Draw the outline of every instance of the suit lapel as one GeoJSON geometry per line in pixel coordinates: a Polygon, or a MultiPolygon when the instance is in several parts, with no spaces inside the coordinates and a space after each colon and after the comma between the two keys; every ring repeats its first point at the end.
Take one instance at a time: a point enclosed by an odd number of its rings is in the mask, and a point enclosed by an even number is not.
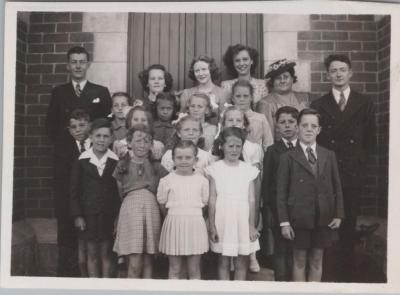
{"type": "Polygon", "coordinates": [[[112,173],[113,172],[108,170],[110,170],[113,168],[112,165],[113,167],[112,163],[113,165],[113,160],[109,158],[107,158],[106,164],[103,172],[102,177],[108,173],[110,172],[111,175],[112,173]]]}
{"type": "Polygon", "coordinates": [[[300,164],[313,176],[314,176],[314,174],[310,165],[300,145],[298,144],[293,151],[294,152],[290,152],[290,156],[300,164]]]}
{"type": "Polygon", "coordinates": [[[324,97],[325,102],[321,104],[321,108],[325,110],[331,117],[335,118],[342,115],[342,113],[339,108],[338,104],[337,104],[332,92],[332,89],[328,95],[324,97]]]}
{"type": "Polygon", "coordinates": [[[345,108],[342,114],[342,122],[345,123],[348,119],[352,118],[354,113],[362,106],[363,102],[361,97],[356,93],[352,91],[350,91],[350,94],[345,108]]]}
{"type": "Polygon", "coordinates": [[[288,149],[282,139],[280,139],[277,143],[276,147],[278,152],[283,152],[288,150],[288,149]]]}
{"type": "Polygon", "coordinates": [[[318,174],[319,175],[321,175],[325,166],[327,158],[327,152],[326,150],[321,148],[321,147],[317,145],[316,149],[317,155],[318,174]]]}

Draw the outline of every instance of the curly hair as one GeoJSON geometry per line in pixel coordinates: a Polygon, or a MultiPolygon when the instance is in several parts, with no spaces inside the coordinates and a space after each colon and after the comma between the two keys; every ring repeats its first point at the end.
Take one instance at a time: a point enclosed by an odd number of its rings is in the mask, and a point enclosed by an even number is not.
{"type": "MultiPolygon", "coordinates": [[[[295,71],[293,67],[291,68],[289,68],[283,73],[288,72],[290,74],[293,80],[293,83],[296,83],[297,81],[297,76],[295,75],[295,71]]],[[[277,76],[273,76],[267,81],[267,85],[269,89],[273,89],[274,88],[273,86],[275,79],[280,75],[275,75],[277,76]]]]}
{"type": "Polygon", "coordinates": [[[152,130],[153,128],[153,118],[152,114],[148,111],[147,111],[145,107],[141,106],[136,106],[132,108],[131,108],[127,114],[126,117],[126,127],[128,130],[132,128],[132,118],[135,111],[140,111],[144,112],[147,118],[149,128],[152,130]]]}
{"type": "Polygon", "coordinates": [[[229,74],[235,78],[239,76],[234,66],[234,59],[238,53],[244,50],[248,52],[250,57],[253,62],[251,66],[250,71],[251,75],[253,75],[257,66],[259,57],[259,54],[257,50],[248,46],[246,46],[242,44],[235,44],[237,45],[232,45],[228,47],[223,57],[223,60],[224,64],[228,70],[229,74]]]}
{"type": "Polygon", "coordinates": [[[198,82],[195,76],[194,71],[194,66],[197,62],[202,61],[208,64],[210,73],[211,79],[214,84],[220,84],[220,74],[221,74],[217,65],[214,58],[206,56],[207,55],[201,55],[192,60],[189,70],[188,77],[197,84],[198,84],[198,82]]]}
{"type": "Polygon", "coordinates": [[[222,116],[221,123],[221,127],[223,128],[225,127],[226,117],[227,116],[226,114],[231,111],[239,111],[243,116],[243,121],[244,129],[247,130],[250,124],[248,119],[245,113],[241,111],[238,107],[233,105],[234,106],[229,106],[224,112],[222,116]]]}
{"type": "Polygon", "coordinates": [[[164,66],[160,64],[153,64],[146,69],[139,73],[138,77],[139,77],[142,87],[147,93],[149,92],[148,83],[149,78],[149,74],[151,70],[160,70],[164,72],[165,86],[164,91],[168,93],[171,89],[173,84],[173,78],[171,74],[166,70],[165,66],[164,66]]]}
{"type": "Polygon", "coordinates": [[[188,101],[187,111],[189,114],[189,107],[193,98],[196,97],[201,98],[205,100],[208,108],[208,112],[205,115],[205,120],[206,122],[210,122],[211,119],[217,117],[217,114],[213,111],[211,103],[211,100],[208,94],[200,92],[196,92],[191,95],[188,101]]]}
{"type": "Polygon", "coordinates": [[[176,98],[172,93],[165,92],[161,92],[156,95],[156,98],[154,112],[154,120],[159,120],[157,112],[157,106],[159,102],[159,101],[164,100],[168,101],[172,103],[173,111],[171,119],[172,122],[178,118],[179,106],[178,100],[176,98]]]}
{"type": "Polygon", "coordinates": [[[166,150],[171,149],[181,140],[179,136],[178,137],[178,132],[182,129],[185,122],[190,121],[198,123],[199,125],[201,136],[198,141],[197,146],[197,147],[202,149],[204,147],[205,141],[203,135],[202,137],[203,131],[203,130],[201,122],[194,119],[189,116],[185,116],[178,121],[175,126],[175,131],[171,137],[167,142],[166,145],[166,150]]]}
{"type": "Polygon", "coordinates": [[[250,106],[251,110],[254,110],[253,101],[254,103],[254,88],[250,82],[250,81],[243,79],[238,79],[232,86],[232,95],[231,99],[233,103],[234,92],[235,94],[235,89],[238,87],[243,87],[248,88],[250,92],[251,100],[250,106]]]}
{"type": "MultiPolygon", "coordinates": [[[[222,159],[224,158],[223,147],[223,146],[226,142],[228,137],[232,136],[236,137],[240,139],[242,143],[242,147],[245,142],[247,134],[248,133],[244,130],[240,128],[236,127],[225,127],[227,128],[223,128],[217,139],[215,140],[214,145],[212,150],[212,154],[222,159]]],[[[238,159],[243,160],[243,157],[241,152],[240,158],[238,159]]]]}

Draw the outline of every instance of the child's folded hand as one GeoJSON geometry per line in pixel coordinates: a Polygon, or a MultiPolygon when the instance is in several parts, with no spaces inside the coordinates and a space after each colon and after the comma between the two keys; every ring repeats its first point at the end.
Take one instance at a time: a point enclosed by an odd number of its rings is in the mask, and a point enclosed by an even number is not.
{"type": "Polygon", "coordinates": [[[218,235],[217,231],[215,227],[211,227],[210,230],[210,238],[213,243],[218,243],[219,238],[218,235]]]}
{"type": "Polygon", "coordinates": [[[249,233],[250,235],[250,241],[253,242],[257,240],[259,238],[260,234],[255,227],[251,226],[250,227],[249,233]]]}
{"type": "Polygon", "coordinates": [[[281,232],[282,236],[286,239],[293,240],[295,236],[293,229],[290,225],[286,225],[288,226],[282,226],[281,228],[281,232]]]}
{"type": "Polygon", "coordinates": [[[328,224],[328,227],[334,230],[334,229],[338,229],[340,227],[341,223],[341,219],[339,218],[335,218],[330,222],[332,223],[328,224]]]}

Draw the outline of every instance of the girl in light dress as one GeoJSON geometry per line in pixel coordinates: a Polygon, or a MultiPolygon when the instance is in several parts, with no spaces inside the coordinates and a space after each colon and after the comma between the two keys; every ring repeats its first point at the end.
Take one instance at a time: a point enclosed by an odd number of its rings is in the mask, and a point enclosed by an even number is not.
{"type": "Polygon", "coordinates": [[[202,215],[202,208],[207,205],[209,196],[209,184],[207,179],[203,175],[194,172],[194,166],[196,162],[198,149],[192,141],[184,140],[177,143],[172,151],[172,155],[174,162],[175,170],[161,180],[158,188],[157,199],[161,206],[163,212],[167,212],[162,229],[159,248],[160,252],[168,255],[169,263],[169,273],[168,277],[171,279],[178,279],[182,277],[182,267],[187,270],[189,279],[201,279],[200,259],[202,254],[208,251],[209,247],[207,230],[205,221],[202,215]],[[188,268],[183,267],[184,262],[188,268]]]}
{"type": "Polygon", "coordinates": [[[255,197],[254,180],[258,177],[259,171],[256,167],[239,160],[246,137],[246,133],[242,129],[235,127],[229,127],[222,130],[219,148],[222,160],[217,161],[205,169],[210,181],[209,217],[210,225],[210,236],[211,250],[216,253],[219,253],[218,260],[218,275],[220,280],[229,280],[230,272],[230,258],[234,256],[235,270],[234,276],[235,280],[245,280],[248,268],[249,254],[255,252],[260,248],[258,240],[259,234],[255,227],[255,197]]]}
{"type": "Polygon", "coordinates": [[[212,124],[209,122],[212,115],[212,108],[210,98],[207,94],[203,93],[195,93],[189,98],[188,105],[188,113],[190,117],[201,122],[202,128],[203,129],[202,136],[204,139],[204,143],[203,150],[207,151],[211,150],[214,140],[217,134],[218,129],[216,125],[212,124]]]}
{"type": "Polygon", "coordinates": [[[271,129],[267,121],[266,117],[262,114],[257,113],[252,110],[252,107],[254,99],[254,91],[253,87],[249,81],[240,79],[234,83],[232,87],[232,100],[233,104],[239,108],[246,116],[249,121],[248,133],[247,140],[260,144],[265,152],[268,146],[273,145],[273,137],[271,129]]]}
{"type": "MultiPolygon", "coordinates": [[[[185,116],[179,120],[176,124],[176,133],[173,139],[174,143],[168,145],[174,146],[177,141],[182,140],[189,140],[193,142],[198,148],[197,161],[194,167],[197,172],[203,173],[204,168],[211,164],[213,161],[211,154],[203,150],[201,147],[203,143],[201,140],[202,131],[203,133],[201,122],[188,116],[185,116]]],[[[161,160],[163,167],[170,172],[174,169],[174,163],[172,155],[172,148],[165,152],[161,160]]]]}
{"type": "Polygon", "coordinates": [[[120,256],[124,256],[128,264],[128,277],[133,278],[152,278],[153,267],[152,266],[153,255],[158,253],[159,241],[161,225],[160,209],[155,196],[160,178],[167,175],[167,171],[156,161],[150,160],[150,152],[152,145],[152,130],[147,126],[143,124],[137,124],[128,130],[127,139],[130,149],[119,162],[113,174],[118,184],[120,194],[123,200],[119,215],[114,246],[113,250],[120,256]]]}

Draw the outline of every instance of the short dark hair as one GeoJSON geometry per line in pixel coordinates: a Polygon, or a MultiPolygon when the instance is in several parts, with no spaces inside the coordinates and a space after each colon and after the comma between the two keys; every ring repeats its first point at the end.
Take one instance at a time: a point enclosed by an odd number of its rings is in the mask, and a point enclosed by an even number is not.
{"type": "Polygon", "coordinates": [[[233,61],[235,56],[240,52],[244,50],[246,50],[249,54],[249,55],[253,62],[250,69],[250,73],[254,75],[258,62],[259,54],[257,50],[248,46],[241,44],[235,44],[237,45],[232,45],[228,47],[223,57],[223,60],[224,64],[227,68],[230,75],[234,77],[238,77],[238,74],[234,66],[234,62],[233,61]]]}
{"type": "Polygon", "coordinates": [[[71,55],[74,54],[86,54],[87,60],[88,61],[90,61],[90,56],[88,52],[84,47],[80,46],[76,46],[71,48],[70,48],[67,53],[67,60],[69,61],[71,55]]]}
{"type": "Polygon", "coordinates": [[[290,106],[283,106],[278,109],[275,114],[275,119],[277,123],[281,114],[288,114],[292,116],[296,121],[299,115],[299,111],[294,107],[290,106]]]}
{"type": "Polygon", "coordinates": [[[111,98],[112,102],[113,102],[115,97],[120,96],[126,97],[128,102],[128,105],[132,106],[132,99],[130,95],[126,92],[117,92],[113,93],[113,94],[111,98]]]}
{"type": "Polygon", "coordinates": [[[150,127],[143,124],[137,124],[128,129],[126,136],[127,142],[131,142],[133,137],[133,134],[138,131],[140,131],[149,135],[153,138],[153,131],[150,127]]]}
{"type": "Polygon", "coordinates": [[[178,102],[176,98],[172,93],[166,92],[161,92],[156,95],[155,107],[154,114],[154,119],[156,120],[160,119],[158,117],[157,110],[157,106],[159,102],[159,101],[164,100],[171,102],[173,107],[173,113],[171,119],[173,121],[177,119],[178,118],[179,106],[178,102]]]}
{"type": "Polygon", "coordinates": [[[197,84],[198,84],[198,82],[195,76],[194,71],[194,66],[197,62],[202,61],[208,64],[210,73],[211,79],[215,84],[219,84],[220,80],[220,72],[214,58],[206,56],[207,55],[201,55],[192,60],[189,70],[188,77],[197,84]]]}
{"type": "Polygon", "coordinates": [[[149,92],[148,84],[149,76],[149,72],[154,69],[160,70],[164,72],[165,85],[164,92],[168,92],[171,90],[173,83],[173,78],[171,74],[166,70],[165,66],[164,66],[160,64],[153,64],[146,69],[139,73],[138,77],[139,77],[142,87],[146,92],[149,92]]]}
{"type": "Polygon", "coordinates": [[[90,122],[90,116],[85,110],[81,109],[75,109],[69,114],[68,119],[68,125],[71,123],[69,122],[71,119],[80,120],[84,120],[88,122],[90,122]]]}
{"type": "Polygon", "coordinates": [[[132,118],[135,111],[143,111],[145,114],[147,118],[149,127],[152,129],[153,127],[153,118],[152,114],[144,107],[139,105],[134,107],[129,110],[126,116],[126,125],[127,129],[133,128],[132,127],[132,118]]]}
{"type": "Polygon", "coordinates": [[[329,55],[325,58],[324,63],[327,71],[329,71],[330,64],[335,61],[338,61],[346,63],[349,67],[349,68],[353,67],[351,66],[351,62],[348,56],[343,54],[332,54],[330,55],[329,55]]]}
{"type": "Polygon", "coordinates": [[[198,147],[190,140],[180,140],[173,146],[172,151],[172,158],[174,158],[176,149],[181,148],[179,149],[189,148],[193,149],[194,153],[195,158],[196,157],[198,153],[198,147]]]}
{"type": "Polygon", "coordinates": [[[113,131],[112,126],[110,121],[105,118],[100,118],[95,120],[91,123],[89,133],[91,134],[98,129],[103,128],[107,128],[109,129],[111,134],[113,134],[113,131]]]}
{"type": "Polygon", "coordinates": [[[297,122],[298,124],[299,125],[303,116],[308,115],[315,115],[318,119],[319,126],[321,123],[321,116],[317,110],[309,108],[306,108],[301,111],[300,112],[297,118],[297,122]]]}
{"type": "MultiPolygon", "coordinates": [[[[293,80],[293,83],[296,83],[297,81],[297,75],[296,77],[294,67],[290,67],[292,68],[288,68],[285,72],[288,72],[291,76],[293,80]]],[[[269,89],[273,89],[273,85],[275,80],[279,75],[275,76],[273,76],[267,81],[267,85],[269,89]]],[[[283,71],[282,75],[284,73],[283,71]]]]}

